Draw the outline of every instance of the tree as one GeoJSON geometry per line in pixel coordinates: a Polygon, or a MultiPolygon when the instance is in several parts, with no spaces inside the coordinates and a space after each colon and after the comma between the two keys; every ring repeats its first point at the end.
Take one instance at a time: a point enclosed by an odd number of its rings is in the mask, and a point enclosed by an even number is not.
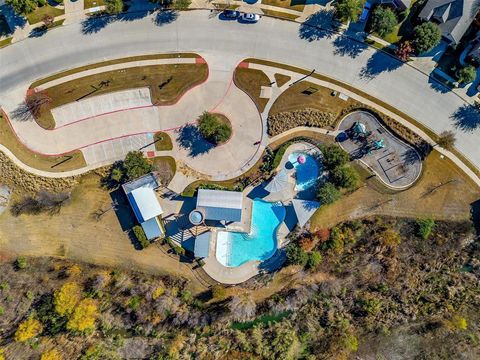
{"type": "Polygon", "coordinates": [[[319,251],[312,251],[308,256],[307,265],[306,263],[307,268],[311,269],[315,269],[321,262],[322,260],[322,256],[319,251]]]}
{"type": "Polygon", "coordinates": [[[42,332],[43,328],[40,322],[34,318],[31,317],[19,324],[16,332],[14,337],[16,342],[24,342],[38,335],[42,332]]]}
{"type": "Polygon", "coordinates": [[[372,30],[377,33],[382,37],[383,37],[392,32],[398,24],[398,21],[396,15],[391,8],[387,7],[377,6],[373,12],[372,23],[372,30]]]}
{"type": "Polygon", "coordinates": [[[152,166],[144,156],[142,152],[138,151],[130,151],[126,156],[124,162],[124,166],[126,170],[127,177],[131,180],[142,176],[152,171],[152,166]]]}
{"type": "Polygon", "coordinates": [[[342,195],[340,191],[336,188],[334,184],[327,182],[319,189],[317,196],[318,200],[324,205],[332,204],[333,203],[340,199],[342,195]]]}
{"type": "Polygon", "coordinates": [[[49,106],[52,100],[45,91],[41,91],[37,92],[28,92],[24,102],[14,111],[14,115],[18,120],[23,121],[27,121],[40,116],[42,112],[46,110],[49,106]]]}
{"type": "Polygon", "coordinates": [[[52,350],[48,350],[42,353],[40,360],[62,360],[63,358],[60,352],[56,349],[50,349],[52,350]]]}
{"type": "Polygon", "coordinates": [[[73,331],[84,332],[93,331],[95,328],[95,322],[98,316],[98,308],[95,300],[89,298],[81,300],[75,308],[70,318],[67,323],[67,329],[73,331]]]}
{"type": "Polygon", "coordinates": [[[351,190],[355,189],[359,183],[360,177],[358,173],[355,169],[350,166],[346,165],[338,166],[331,172],[331,180],[336,186],[351,190]]]}
{"type": "Polygon", "coordinates": [[[475,67],[471,65],[467,65],[458,71],[458,82],[461,83],[466,84],[470,83],[474,81],[476,77],[476,69],[475,67]]]}
{"type": "Polygon", "coordinates": [[[396,49],[395,54],[400,60],[404,61],[404,62],[409,60],[410,56],[415,50],[411,42],[409,41],[405,41],[400,44],[400,46],[396,49]]]}
{"type": "Polygon", "coordinates": [[[38,1],[36,0],[6,0],[6,4],[11,5],[15,12],[20,15],[25,15],[30,13],[35,10],[38,6],[38,1]]]}
{"type": "Polygon", "coordinates": [[[106,9],[105,9],[108,14],[118,14],[122,12],[124,7],[124,5],[123,0],[107,0],[105,1],[106,5],[106,9]]]}
{"type": "Polygon", "coordinates": [[[450,150],[454,147],[456,140],[455,133],[452,131],[448,130],[441,133],[440,134],[438,140],[438,145],[445,149],[450,150]]]}
{"type": "Polygon", "coordinates": [[[346,22],[348,21],[355,22],[358,20],[363,8],[363,2],[360,0],[337,0],[332,4],[335,8],[336,12],[336,17],[340,19],[341,21],[346,22]]]}
{"type": "Polygon", "coordinates": [[[42,23],[43,21],[44,25],[47,29],[51,27],[53,25],[54,21],[54,17],[48,14],[45,14],[42,18],[42,23]]]}
{"type": "Polygon", "coordinates": [[[150,244],[149,240],[148,240],[142,227],[138,225],[137,225],[133,227],[133,230],[135,237],[139,244],[142,249],[143,249],[147,248],[150,244]]]}
{"type": "Polygon", "coordinates": [[[246,294],[241,295],[232,297],[228,305],[233,319],[237,321],[247,321],[251,319],[255,316],[256,310],[256,304],[254,300],[250,296],[246,294]]]}
{"type": "Polygon", "coordinates": [[[286,248],[286,254],[288,263],[291,264],[305,266],[307,263],[308,259],[308,255],[301,247],[294,243],[290,243],[286,248]]]}
{"type": "Polygon", "coordinates": [[[22,198],[18,201],[13,204],[11,208],[11,212],[13,216],[18,216],[22,214],[38,214],[42,212],[48,212],[52,215],[58,213],[63,205],[67,203],[70,199],[70,193],[52,193],[45,190],[42,190],[37,193],[36,198],[29,195],[22,198]]]}
{"type": "Polygon", "coordinates": [[[439,44],[441,37],[441,31],[438,25],[432,22],[426,22],[422,24],[415,27],[414,30],[413,43],[418,53],[423,53],[429,51],[439,44]]]}
{"type": "Polygon", "coordinates": [[[422,239],[427,240],[430,236],[435,226],[435,222],[433,219],[429,218],[426,218],[422,219],[417,219],[416,222],[417,229],[417,233],[422,239]]]}
{"type": "Polygon", "coordinates": [[[343,149],[336,145],[329,145],[327,146],[321,146],[321,150],[323,157],[323,163],[328,170],[332,170],[337,167],[345,164],[349,161],[349,157],[348,153],[343,150],[343,149]]]}
{"type": "Polygon", "coordinates": [[[198,121],[198,127],[201,135],[208,141],[216,145],[222,143],[226,142],[230,137],[232,132],[231,126],[227,123],[225,121],[221,121],[217,115],[208,112],[204,112],[200,117],[198,121]]]}
{"type": "Polygon", "coordinates": [[[70,282],[64,284],[59,290],[55,291],[54,296],[54,303],[56,312],[61,316],[65,316],[71,314],[74,310],[80,300],[81,294],[81,290],[78,284],[74,282],[70,282]]]}

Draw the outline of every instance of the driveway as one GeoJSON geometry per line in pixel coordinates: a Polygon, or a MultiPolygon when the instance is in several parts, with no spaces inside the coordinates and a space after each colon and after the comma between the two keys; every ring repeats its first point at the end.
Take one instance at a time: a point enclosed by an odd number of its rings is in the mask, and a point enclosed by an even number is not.
{"type": "MultiPolygon", "coordinates": [[[[209,17],[210,11],[188,11],[176,16],[164,17],[159,20],[157,15],[139,17],[134,21],[105,22],[101,24],[74,24],[53,30],[40,38],[30,38],[0,50],[0,104],[8,113],[15,109],[21,101],[28,85],[34,80],[62,70],[107,59],[150,53],[189,51],[197,52],[206,59],[213,74],[232,73],[237,63],[246,57],[255,57],[294,65],[316,71],[354,86],[397,108],[437,133],[446,130],[454,130],[457,135],[457,147],[475,166],[480,167],[480,153],[478,146],[480,119],[468,104],[451,92],[445,92],[431,87],[426,76],[407,65],[403,65],[383,53],[347,39],[335,37],[310,26],[311,21],[301,25],[264,17],[258,24],[248,25],[222,21],[209,17]]],[[[37,127],[33,123],[27,125],[16,122],[14,126],[21,138],[30,143],[33,139],[26,129],[37,127]]],[[[209,104],[209,94],[198,93],[198,101],[205,101],[204,110],[209,104]]],[[[35,130],[33,136],[41,138],[46,133],[35,130]]],[[[83,132],[77,132],[76,136],[83,137],[83,132]]],[[[199,87],[207,92],[208,87],[199,87]]]]}

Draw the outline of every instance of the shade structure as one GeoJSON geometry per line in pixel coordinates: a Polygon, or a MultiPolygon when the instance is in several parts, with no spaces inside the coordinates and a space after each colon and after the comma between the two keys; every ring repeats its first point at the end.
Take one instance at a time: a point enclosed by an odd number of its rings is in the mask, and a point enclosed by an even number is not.
{"type": "Polygon", "coordinates": [[[276,174],[273,178],[267,185],[265,188],[265,190],[271,193],[279,192],[285,189],[288,185],[288,176],[285,170],[281,170],[280,172],[276,174]]]}
{"type": "Polygon", "coordinates": [[[356,122],[354,126],[354,131],[359,134],[365,134],[366,132],[366,127],[363,123],[357,122],[356,122]]]}
{"type": "Polygon", "coordinates": [[[292,203],[295,213],[297,217],[298,223],[301,228],[305,226],[305,225],[320,206],[320,203],[315,201],[308,200],[292,199],[292,203]]]}

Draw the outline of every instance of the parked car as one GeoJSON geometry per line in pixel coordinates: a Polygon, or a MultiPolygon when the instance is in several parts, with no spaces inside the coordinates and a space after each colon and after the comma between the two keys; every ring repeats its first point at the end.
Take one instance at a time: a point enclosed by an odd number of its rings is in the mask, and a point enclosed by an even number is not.
{"type": "Polygon", "coordinates": [[[254,23],[258,21],[260,19],[260,15],[252,13],[245,13],[240,16],[240,20],[246,22],[254,23]]]}
{"type": "Polygon", "coordinates": [[[222,15],[224,18],[231,19],[236,19],[240,16],[240,12],[233,10],[227,10],[229,9],[222,11],[222,15]]]}
{"type": "Polygon", "coordinates": [[[369,16],[369,12],[370,12],[372,6],[370,2],[367,1],[364,5],[362,13],[359,20],[361,22],[366,22],[369,16]]]}

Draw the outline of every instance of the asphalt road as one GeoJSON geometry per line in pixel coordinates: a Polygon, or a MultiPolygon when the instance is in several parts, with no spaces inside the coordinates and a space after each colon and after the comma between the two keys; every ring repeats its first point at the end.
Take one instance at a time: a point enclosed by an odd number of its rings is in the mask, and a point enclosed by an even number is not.
{"type": "Polygon", "coordinates": [[[175,20],[164,15],[164,22],[159,26],[151,15],[131,21],[114,21],[103,27],[96,24],[74,24],[55,29],[38,38],[30,38],[0,50],[0,105],[10,112],[19,104],[28,85],[34,80],[70,68],[107,59],[150,53],[179,52],[196,52],[209,58],[209,67],[217,71],[232,71],[237,63],[247,57],[266,59],[310,69],[355,86],[406,113],[437,133],[449,129],[457,132],[457,148],[474,164],[480,168],[480,121],[466,106],[463,100],[452,93],[437,89],[429,83],[428,77],[407,65],[403,65],[382,53],[345,39],[329,38],[324,33],[304,25],[263,17],[258,24],[241,24],[234,21],[224,21],[210,17],[209,11],[191,11],[182,13],[175,20]]]}

